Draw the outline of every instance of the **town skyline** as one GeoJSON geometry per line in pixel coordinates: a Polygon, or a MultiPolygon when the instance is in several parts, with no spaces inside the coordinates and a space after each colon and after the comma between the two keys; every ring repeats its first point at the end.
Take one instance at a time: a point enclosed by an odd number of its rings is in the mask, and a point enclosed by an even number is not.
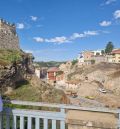
{"type": "Polygon", "coordinates": [[[27,52],[32,52],[36,59],[36,61],[63,61],[70,60],[76,58],[79,52],[85,50],[93,50],[104,49],[106,45],[109,41],[113,42],[114,46],[118,49],[120,46],[120,41],[119,37],[120,31],[119,26],[120,28],[120,0],[93,0],[90,4],[90,1],[84,0],[80,0],[72,1],[74,0],[69,0],[64,1],[64,0],[59,1],[53,0],[49,3],[48,0],[37,0],[33,1],[23,0],[13,0],[9,1],[5,0],[1,2],[0,17],[12,23],[13,22],[15,23],[17,28],[17,32],[19,36],[21,49],[27,52]]]}

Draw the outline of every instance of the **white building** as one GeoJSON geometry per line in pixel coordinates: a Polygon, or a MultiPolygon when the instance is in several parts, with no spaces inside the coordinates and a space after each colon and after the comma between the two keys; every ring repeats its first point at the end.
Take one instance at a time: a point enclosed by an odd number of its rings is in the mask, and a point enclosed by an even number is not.
{"type": "Polygon", "coordinates": [[[40,69],[38,68],[36,68],[35,70],[35,74],[39,79],[41,76],[40,69]]]}
{"type": "Polygon", "coordinates": [[[94,54],[94,56],[98,55],[102,55],[102,50],[103,49],[99,50],[92,51],[94,54]]]}
{"type": "Polygon", "coordinates": [[[79,53],[77,60],[78,58],[78,63],[84,63],[84,56],[82,51],[81,53],[79,53]]]}

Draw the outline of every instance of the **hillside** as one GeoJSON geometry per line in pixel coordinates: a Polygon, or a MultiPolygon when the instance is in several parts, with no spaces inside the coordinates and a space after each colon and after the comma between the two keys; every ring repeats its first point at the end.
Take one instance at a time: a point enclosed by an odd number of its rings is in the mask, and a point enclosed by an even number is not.
{"type": "Polygon", "coordinates": [[[79,96],[86,98],[91,98],[106,105],[106,106],[115,107],[120,107],[120,64],[115,64],[103,63],[99,63],[101,64],[97,64],[90,66],[86,66],[80,67],[77,65],[74,66],[71,70],[71,71],[68,76],[68,80],[73,80],[80,83],[76,84],[78,85],[78,89],[77,92],[79,96]]]}
{"type": "MultiPolygon", "coordinates": [[[[34,69],[32,63],[32,61],[27,64],[29,65],[23,65],[21,55],[24,54],[20,51],[12,50],[0,50],[0,93],[8,99],[13,99],[31,101],[38,101],[58,103],[69,103],[69,102],[66,96],[63,91],[55,89],[54,87],[42,81],[34,75],[34,69]],[[13,62],[16,61],[16,63],[13,62]]],[[[27,55],[28,58],[32,58],[30,57],[27,55]]]]}
{"type": "Polygon", "coordinates": [[[40,61],[42,62],[35,62],[41,67],[57,67],[61,65],[62,63],[66,63],[64,62],[60,62],[52,61],[46,62],[40,61]]]}
{"type": "Polygon", "coordinates": [[[60,103],[69,103],[68,98],[67,100],[66,96],[63,91],[56,89],[52,86],[44,82],[39,80],[36,76],[33,75],[30,81],[24,81],[20,83],[17,84],[17,88],[13,90],[13,91],[9,93],[9,92],[5,94],[10,99],[14,99],[28,101],[43,102],[60,103]]]}

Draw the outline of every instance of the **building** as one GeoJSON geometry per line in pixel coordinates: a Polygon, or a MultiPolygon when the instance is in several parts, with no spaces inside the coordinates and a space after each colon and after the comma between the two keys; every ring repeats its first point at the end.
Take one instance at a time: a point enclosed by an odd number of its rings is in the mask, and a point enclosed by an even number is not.
{"type": "Polygon", "coordinates": [[[92,62],[93,60],[95,64],[96,63],[107,62],[107,57],[104,55],[96,55],[92,57],[92,62]]]}
{"type": "Polygon", "coordinates": [[[41,77],[40,72],[40,68],[35,68],[35,74],[39,79],[41,77]]]}
{"type": "Polygon", "coordinates": [[[120,63],[120,49],[116,49],[112,51],[111,53],[112,57],[111,55],[112,59],[112,62],[115,63],[120,63]]]}
{"type": "Polygon", "coordinates": [[[102,54],[102,50],[96,50],[91,52],[95,53],[94,54],[94,56],[101,56],[102,54]]]}
{"type": "Polygon", "coordinates": [[[79,65],[89,65],[97,63],[106,62],[108,61],[108,57],[105,55],[103,55],[102,50],[96,50],[92,51],[84,51],[80,53],[78,57],[78,61],[79,65]]]}
{"type": "Polygon", "coordinates": [[[19,40],[17,35],[16,30],[15,24],[11,24],[2,19],[0,19],[0,49],[6,49],[19,50],[19,40]]]}
{"type": "Polygon", "coordinates": [[[63,70],[62,72],[59,68],[55,67],[52,67],[48,69],[47,72],[47,78],[48,82],[55,83],[57,82],[55,81],[59,81],[63,80],[64,77],[63,76],[64,72],[63,74],[63,70]]]}
{"type": "Polygon", "coordinates": [[[35,68],[35,73],[37,77],[41,79],[45,79],[47,76],[47,69],[49,68],[45,67],[41,67],[43,68],[35,68]]]}
{"type": "Polygon", "coordinates": [[[93,58],[94,52],[92,51],[84,51],[80,53],[78,57],[78,61],[79,65],[87,65],[91,64],[92,56],[93,58]]]}

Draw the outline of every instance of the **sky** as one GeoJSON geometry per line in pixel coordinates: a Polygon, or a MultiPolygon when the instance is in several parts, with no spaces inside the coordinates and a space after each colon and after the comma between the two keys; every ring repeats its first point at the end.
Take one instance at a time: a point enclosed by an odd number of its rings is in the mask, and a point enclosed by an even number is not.
{"type": "Polygon", "coordinates": [[[15,23],[16,25],[17,32],[19,36],[19,40],[21,49],[27,52],[31,52],[34,56],[36,61],[63,61],[72,60],[76,58],[81,51],[88,50],[93,50],[104,49],[106,45],[111,40],[116,48],[120,48],[120,0],[0,0],[0,17],[11,23],[15,23]]]}

